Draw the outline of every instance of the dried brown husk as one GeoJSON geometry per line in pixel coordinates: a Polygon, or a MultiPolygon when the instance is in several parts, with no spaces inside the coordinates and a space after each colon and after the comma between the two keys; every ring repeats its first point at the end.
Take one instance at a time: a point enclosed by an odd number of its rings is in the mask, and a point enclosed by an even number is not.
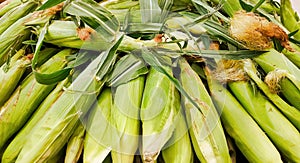
{"type": "Polygon", "coordinates": [[[230,28],[229,30],[231,35],[236,39],[242,43],[248,48],[254,50],[263,50],[267,49],[272,48],[273,44],[272,43],[272,38],[279,40],[281,45],[285,48],[291,51],[293,51],[293,50],[290,46],[288,39],[288,36],[282,28],[272,22],[270,22],[265,18],[258,15],[252,12],[247,12],[243,10],[236,12],[230,22],[230,28]]]}

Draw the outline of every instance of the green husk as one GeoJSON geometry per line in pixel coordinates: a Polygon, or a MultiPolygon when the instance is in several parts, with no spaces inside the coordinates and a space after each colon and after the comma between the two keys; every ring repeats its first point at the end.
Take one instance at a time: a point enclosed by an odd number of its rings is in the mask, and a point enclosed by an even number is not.
{"type": "Polygon", "coordinates": [[[87,130],[84,143],[83,160],[84,162],[89,163],[94,163],[103,162],[110,152],[111,151],[111,147],[110,147],[114,141],[113,140],[112,130],[111,121],[111,110],[113,106],[113,101],[112,96],[111,89],[107,88],[100,93],[98,100],[93,107],[89,115],[88,119],[87,130]]]}
{"type": "MultiPolygon", "coordinates": [[[[31,115],[36,109],[39,105],[55,86],[55,84],[51,85],[43,85],[38,83],[34,78],[33,74],[29,75],[15,91],[9,100],[1,107],[0,112],[1,119],[0,122],[0,133],[1,137],[0,142],[0,147],[2,147],[5,142],[17,131],[22,127],[31,115]]],[[[51,72],[56,71],[65,67],[66,63],[65,57],[71,54],[71,49],[67,49],[60,52],[54,56],[40,67],[40,72],[47,73],[51,72]]]]}
{"type": "Polygon", "coordinates": [[[299,68],[300,68],[300,47],[295,44],[291,42],[290,41],[290,46],[296,51],[290,51],[286,49],[283,49],[282,52],[289,60],[299,68]]]}
{"type": "MultiPolygon", "coordinates": [[[[98,33],[95,31],[91,33],[91,39],[85,40],[81,40],[78,36],[77,32],[76,31],[77,27],[73,21],[68,21],[54,20],[49,26],[46,33],[44,41],[61,47],[66,47],[79,49],[94,50],[99,51],[106,50],[108,45],[112,44],[108,42],[107,42],[96,35],[102,36],[98,33]],[[104,46],[99,46],[99,45],[103,45],[104,46]]],[[[120,45],[119,50],[124,51],[130,51],[138,49],[141,49],[143,45],[148,46],[156,46],[159,44],[158,43],[152,40],[137,40],[126,35],[125,35],[123,40],[120,45]]],[[[174,43],[172,47],[179,47],[175,44],[174,43]]]]}
{"type": "Polygon", "coordinates": [[[81,123],[80,123],[70,138],[70,139],[67,144],[66,155],[65,153],[65,158],[64,162],[67,163],[73,163],[78,162],[79,159],[83,150],[84,141],[85,133],[85,126],[81,123]]]}
{"type": "Polygon", "coordinates": [[[240,1],[238,0],[213,0],[211,1],[217,4],[223,4],[222,10],[223,9],[231,18],[235,13],[236,12],[244,9],[242,7],[240,4],[240,1]]]}
{"type": "MultiPolygon", "coordinates": [[[[58,155],[62,148],[66,145],[67,141],[71,136],[72,134],[76,129],[79,126],[80,122],[78,121],[78,117],[82,116],[80,112],[78,112],[67,117],[60,123],[53,127],[57,129],[56,131],[55,129],[56,134],[59,134],[59,136],[55,137],[54,140],[50,140],[49,143],[51,145],[45,146],[45,150],[41,150],[41,153],[39,153],[40,157],[39,157],[37,162],[48,162],[50,161],[58,155]],[[62,130],[58,130],[61,129],[62,127],[62,130]]],[[[16,162],[18,162],[18,157],[17,160],[16,162]]]]}
{"type": "Polygon", "coordinates": [[[269,137],[280,152],[287,158],[292,162],[299,162],[300,158],[299,154],[300,152],[300,135],[296,128],[283,116],[281,112],[258,91],[250,83],[246,81],[240,81],[236,82],[229,83],[229,86],[235,96],[240,102],[244,107],[245,109],[260,126],[265,132],[269,137]]]}
{"type": "Polygon", "coordinates": [[[236,144],[240,150],[249,162],[282,162],[281,157],[279,153],[275,147],[269,139],[257,124],[234,97],[230,92],[217,82],[210,75],[208,71],[207,73],[208,82],[212,97],[221,115],[221,119],[224,127],[229,135],[234,139],[236,144]]]}
{"type": "Polygon", "coordinates": [[[287,102],[300,111],[300,91],[298,88],[296,91],[296,86],[293,84],[292,83],[289,79],[285,78],[281,80],[280,85],[280,92],[284,95],[286,102],[287,102]]]}
{"type": "Polygon", "coordinates": [[[272,93],[270,89],[268,87],[257,75],[257,71],[255,67],[253,62],[250,60],[244,60],[244,69],[245,71],[248,75],[257,85],[264,93],[278,108],[290,121],[299,131],[300,129],[300,118],[299,120],[300,115],[300,111],[298,110],[294,107],[290,105],[279,96],[276,94],[272,93]]]}
{"type": "MultiPolygon", "coordinates": [[[[24,49],[20,49],[10,60],[9,64],[2,65],[0,72],[0,83],[2,83],[0,87],[0,106],[2,106],[6,100],[10,97],[20,80],[23,74],[26,70],[29,65],[30,65],[31,61],[30,57],[24,56],[25,55],[25,51],[24,49]]],[[[38,60],[38,62],[37,67],[41,66],[44,63],[55,54],[60,51],[58,49],[48,48],[46,48],[40,52],[41,57],[38,60]]]]}
{"type": "Polygon", "coordinates": [[[254,61],[258,63],[263,69],[264,71],[268,72],[273,70],[277,68],[286,70],[290,73],[296,76],[300,76],[300,70],[284,55],[274,49],[270,49],[269,52],[267,52],[254,58],[254,61]],[[272,58],[272,61],[269,59],[272,58]]]}
{"type": "Polygon", "coordinates": [[[18,6],[13,9],[12,9],[3,15],[0,19],[0,33],[2,33],[10,26],[18,20],[23,17],[27,15],[28,13],[33,12],[38,5],[38,3],[32,0],[29,1],[18,6]]]}
{"type": "Polygon", "coordinates": [[[121,1],[103,1],[99,3],[101,6],[106,8],[110,10],[110,11],[114,9],[119,9],[117,10],[123,9],[127,9],[138,6],[139,4],[139,2],[135,1],[127,0],[123,0],[121,1]]]}
{"type": "MultiPolygon", "coordinates": [[[[20,49],[22,45],[22,41],[26,39],[29,35],[29,31],[24,30],[20,35],[11,36],[11,35],[7,37],[1,37],[0,35],[0,47],[3,47],[0,50],[0,66],[1,66],[6,62],[10,59],[8,58],[11,57],[14,53],[16,49],[20,49]]],[[[21,29],[20,31],[22,31],[21,29]]]]}
{"type": "Polygon", "coordinates": [[[10,143],[8,147],[6,149],[3,155],[2,160],[3,163],[11,163],[15,162],[23,146],[30,134],[32,130],[43,116],[49,109],[54,102],[59,98],[64,91],[64,87],[66,87],[70,84],[68,80],[70,79],[66,79],[66,80],[59,83],[56,87],[47,97],[39,107],[28,121],[25,126],[22,127],[22,128],[10,143]]]}
{"type": "Polygon", "coordinates": [[[18,83],[21,78],[27,67],[31,62],[29,58],[25,57],[24,58],[25,50],[21,49],[12,57],[11,61],[8,66],[7,64],[1,66],[0,71],[0,84],[1,82],[0,89],[0,106],[2,106],[5,102],[11,95],[18,83]]]}
{"type": "Polygon", "coordinates": [[[176,127],[173,135],[169,141],[165,146],[165,149],[162,150],[162,156],[165,162],[166,163],[176,163],[181,162],[192,163],[194,159],[194,156],[191,141],[189,137],[188,128],[187,128],[183,112],[181,110],[181,112],[176,123],[176,127]]]}
{"type": "MultiPolygon", "coordinates": [[[[173,17],[169,19],[166,20],[166,26],[171,29],[173,30],[178,29],[182,30],[183,26],[184,25],[188,24],[194,21],[190,18],[185,16],[182,17],[173,17]]],[[[186,27],[191,34],[198,35],[204,34],[206,31],[206,29],[200,23],[192,26],[186,27]]]]}
{"type": "Polygon", "coordinates": [[[116,35],[119,30],[120,26],[118,21],[114,15],[109,12],[106,8],[104,8],[94,1],[70,1],[72,2],[66,4],[66,6],[64,6],[64,12],[77,17],[83,22],[90,27],[97,31],[99,35],[97,35],[103,42],[103,47],[105,42],[106,44],[105,46],[109,47],[109,44],[114,40],[116,35]]]}
{"type": "Polygon", "coordinates": [[[139,118],[141,102],[143,93],[144,85],[144,78],[145,77],[141,76],[117,87],[116,88],[114,96],[114,105],[111,111],[112,115],[111,116],[111,121],[117,131],[116,140],[113,141],[117,144],[113,148],[111,154],[113,162],[133,162],[135,154],[138,148],[139,143],[140,131],[140,122],[139,118]],[[130,144],[130,146],[127,145],[130,144]]]}
{"type": "Polygon", "coordinates": [[[37,60],[36,67],[39,67],[44,63],[49,60],[49,59],[60,51],[61,51],[61,49],[55,48],[46,48],[44,49],[39,52],[39,56],[37,60]]]}
{"type": "MultiPolygon", "coordinates": [[[[263,1],[261,5],[259,6],[258,7],[271,14],[277,13],[278,14],[280,13],[280,9],[278,8],[273,4],[272,3],[271,1],[263,1]]],[[[243,0],[244,4],[246,2],[248,5],[250,2],[251,6],[252,6],[256,5],[261,2],[259,1],[261,0],[243,0]]]]}
{"type": "Polygon", "coordinates": [[[144,75],[148,73],[148,69],[143,61],[132,54],[131,54],[124,56],[118,60],[118,61],[115,65],[113,70],[107,82],[107,85],[110,87],[116,87],[122,84],[124,84],[140,76],[144,75]]]}
{"type": "Polygon", "coordinates": [[[101,34],[100,34],[95,31],[91,34],[91,39],[85,40],[81,40],[78,36],[76,31],[77,27],[73,21],[68,21],[54,20],[48,27],[47,32],[45,36],[45,42],[53,44],[62,47],[67,47],[80,49],[93,50],[101,51],[107,49],[111,43],[106,41],[102,39],[101,34]],[[98,46],[101,45],[103,46],[98,46]]]}
{"type": "Polygon", "coordinates": [[[200,78],[193,70],[189,65],[188,62],[183,59],[179,60],[179,66],[181,69],[180,77],[181,81],[183,87],[187,92],[197,103],[201,109],[202,113],[196,108],[186,99],[184,99],[185,110],[187,117],[188,125],[190,128],[189,130],[194,149],[198,157],[201,162],[231,162],[230,157],[228,149],[224,132],[220,122],[219,116],[209,94],[206,89],[200,78]]]}
{"type": "MultiPolygon", "coordinates": [[[[287,58],[282,54],[273,49],[270,50],[270,51],[263,54],[259,56],[254,58],[254,61],[267,73],[268,73],[276,69],[286,70],[288,73],[294,76],[299,80],[300,74],[300,69],[296,66],[287,58]],[[272,60],[269,59],[272,58],[272,60]]],[[[281,92],[287,101],[292,105],[299,110],[300,110],[300,99],[299,101],[300,95],[300,91],[289,79],[285,78],[281,80],[280,84],[281,92]]]]}
{"type": "MultiPolygon", "coordinates": [[[[144,90],[141,109],[142,133],[142,147],[141,152],[143,161],[147,162],[151,162],[156,161],[157,158],[164,145],[168,142],[172,135],[174,130],[174,123],[179,113],[180,105],[180,100],[179,95],[172,82],[163,74],[151,67],[146,80],[145,90],[144,90]]],[[[170,67],[166,69],[168,73],[172,74],[170,67]]]]}
{"type": "MultiPolygon", "coordinates": [[[[298,21],[296,17],[296,13],[293,9],[290,0],[280,0],[281,5],[280,8],[280,16],[282,24],[291,32],[293,32],[297,30],[300,30],[300,24],[299,19],[298,21]]],[[[294,38],[298,40],[300,40],[300,31],[299,31],[293,35],[294,38]]]]}
{"type": "Polygon", "coordinates": [[[29,37],[31,33],[30,28],[25,25],[27,21],[29,21],[35,15],[32,13],[30,13],[17,20],[7,28],[6,29],[0,36],[0,47],[2,47],[0,50],[0,66],[7,61],[9,57],[13,54],[14,54],[14,50],[18,49],[22,46],[22,42],[28,39],[30,39],[29,37]]]}
{"type": "Polygon", "coordinates": [[[64,92],[56,102],[51,107],[32,131],[31,135],[26,142],[16,161],[25,162],[46,161],[58,151],[62,148],[62,144],[66,143],[68,139],[74,131],[71,129],[75,129],[81,117],[85,115],[94,103],[98,94],[103,86],[106,79],[104,78],[111,68],[115,60],[117,55],[115,54],[116,50],[122,39],[123,34],[120,34],[116,43],[112,44],[109,50],[103,52],[87,66],[85,70],[80,73],[68,88],[68,91],[64,92]],[[61,145],[56,145],[58,141],[61,145]]]}
{"type": "Polygon", "coordinates": [[[0,6],[1,6],[0,9],[0,17],[1,17],[5,14],[11,10],[12,10],[23,3],[22,2],[21,0],[5,0],[5,2],[2,2],[0,6]]]}
{"type": "MultiPolygon", "coordinates": [[[[92,38],[85,40],[81,40],[77,33],[77,27],[73,21],[68,21],[54,20],[47,29],[47,32],[45,36],[45,42],[53,44],[62,47],[66,47],[79,49],[94,50],[101,51],[107,49],[107,46],[112,43],[107,42],[100,37],[102,33],[97,33],[96,31],[92,32],[90,36],[92,38]],[[98,46],[99,44],[104,46],[98,46]]],[[[175,50],[181,50],[176,43],[171,43],[161,44],[152,40],[145,40],[135,39],[127,35],[125,35],[123,40],[118,50],[128,52],[126,51],[131,51],[135,50],[140,49],[144,46],[151,47],[157,46],[168,49],[175,50]]],[[[203,34],[204,30],[199,24],[190,28],[191,32],[198,34],[203,34]]],[[[171,28],[178,28],[177,24],[180,23],[181,19],[174,18],[167,21],[171,28]]],[[[194,50],[194,42],[189,42],[187,49],[190,50],[194,50]]]]}

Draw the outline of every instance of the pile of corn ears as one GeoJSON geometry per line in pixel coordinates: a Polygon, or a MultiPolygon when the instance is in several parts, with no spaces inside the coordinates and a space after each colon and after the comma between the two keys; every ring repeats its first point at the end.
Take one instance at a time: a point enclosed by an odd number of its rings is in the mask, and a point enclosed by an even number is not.
{"type": "Polygon", "coordinates": [[[289,0],[274,1],[244,0],[110,0],[103,1],[87,0],[26,0],[1,0],[0,5],[0,157],[2,163],[63,162],[69,163],[82,162],[86,163],[113,162],[137,163],[142,162],[148,163],[163,162],[169,163],[198,162],[218,163],[253,162],[300,162],[300,21],[289,0]]]}

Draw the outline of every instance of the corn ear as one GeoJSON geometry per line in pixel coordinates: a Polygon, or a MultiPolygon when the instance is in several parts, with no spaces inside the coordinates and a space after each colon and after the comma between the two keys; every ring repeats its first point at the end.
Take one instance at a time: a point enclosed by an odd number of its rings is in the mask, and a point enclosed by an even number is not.
{"type": "MultiPolygon", "coordinates": [[[[300,24],[299,20],[296,19],[295,11],[293,10],[292,5],[290,1],[291,0],[280,0],[280,15],[281,21],[286,28],[291,32],[293,32],[300,29],[300,24]]],[[[300,31],[298,31],[293,37],[298,40],[300,40],[300,31]]]]}
{"type": "Polygon", "coordinates": [[[281,69],[286,70],[291,74],[297,77],[299,77],[300,75],[300,69],[296,66],[287,58],[285,56],[274,49],[270,49],[270,51],[258,56],[254,58],[254,61],[260,65],[263,69],[265,72],[269,72],[275,69],[281,69]],[[272,61],[270,61],[270,58],[272,58],[272,61]]]}
{"type": "Polygon", "coordinates": [[[6,0],[0,4],[0,17],[1,17],[8,12],[13,9],[22,4],[22,1],[18,0],[6,0]]]}
{"type": "MultiPolygon", "coordinates": [[[[141,110],[142,130],[142,157],[144,162],[155,162],[161,150],[171,137],[173,133],[174,129],[174,123],[179,112],[180,106],[180,98],[178,93],[173,84],[165,75],[159,72],[153,68],[150,68],[146,81],[145,89],[143,95],[141,110]]],[[[172,73],[170,68],[166,68],[168,73],[172,74],[172,73]]]]}
{"type": "Polygon", "coordinates": [[[73,123],[73,120],[79,122],[81,116],[85,116],[95,101],[106,80],[105,76],[110,70],[117,56],[115,53],[124,35],[120,34],[119,33],[118,38],[114,44],[112,44],[109,50],[103,52],[88,65],[76,78],[68,88],[68,91],[63,92],[59,99],[53,104],[49,110],[43,117],[33,130],[30,136],[26,142],[17,159],[17,161],[24,162],[32,162],[45,161],[58,151],[63,146],[55,146],[56,142],[66,143],[69,137],[73,133],[72,129],[76,128],[77,123],[73,123]]]}
{"type": "Polygon", "coordinates": [[[286,49],[283,49],[282,52],[289,60],[299,68],[300,68],[300,47],[295,44],[291,42],[290,41],[290,46],[296,51],[290,51],[286,49]]]}
{"type": "MultiPolygon", "coordinates": [[[[300,69],[296,66],[288,59],[282,54],[273,49],[270,50],[270,51],[263,54],[255,58],[254,59],[255,62],[267,73],[276,69],[286,70],[288,73],[294,76],[299,80],[300,74],[300,69]],[[272,58],[272,60],[269,59],[272,58]]],[[[292,105],[299,110],[300,110],[300,91],[289,79],[285,78],[280,82],[281,92],[288,102],[292,105]]]]}
{"type": "MultiPolygon", "coordinates": [[[[0,143],[0,147],[17,131],[20,129],[39,105],[55,86],[55,84],[51,85],[43,85],[38,83],[34,78],[33,74],[29,75],[15,91],[9,100],[1,107],[0,112],[1,119],[0,122],[0,136],[1,134],[0,143]]],[[[67,49],[62,51],[54,56],[48,61],[40,67],[40,72],[47,73],[51,72],[56,71],[63,68],[66,64],[65,57],[71,53],[71,49],[67,49]]]]}
{"type": "MultiPolygon", "coordinates": [[[[22,76],[31,62],[31,61],[30,57],[24,56],[25,54],[25,50],[21,49],[12,57],[9,64],[2,65],[2,66],[0,70],[0,83],[2,83],[0,86],[0,106],[2,106],[6,100],[10,97],[22,76]]],[[[39,60],[37,66],[38,67],[42,65],[45,62],[51,57],[59,51],[56,49],[50,48],[46,48],[40,52],[41,57],[37,60],[39,60]]]]}
{"type": "Polygon", "coordinates": [[[73,163],[78,162],[79,159],[83,150],[83,146],[85,133],[85,126],[81,123],[80,123],[70,138],[70,139],[68,142],[65,157],[64,162],[67,163],[73,163]]]}
{"type": "Polygon", "coordinates": [[[256,91],[250,83],[246,81],[235,82],[229,83],[229,86],[235,96],[240,102],[244,107],[245,109],[259,125],[265,132],[272,141],[279,151],[287,158],[292,162],[300,162],[300,155],[299,157],[300,150],[300,134],[294,126],[283,116],[281,112],[258,91],[256,91]]]}
{"type": "Polygon", "coordinates": [[[190,134],[194,149],[198,157],[201,162],[231,162],[227,144],[225,136],[220,120],[220,118],[210,96],[200,78],[189,65],[185,59],[181,59],[179,63],[179,67],[181,68],[180,78],[183,87],[186,91],[195,101],[201,109],[201,113],[188,99],[184,98],[185,111],[186,113],[189,129],[190,134]]]}
{"type": "Polygon", "coordinates": [[[32,16],[32,13],[29,14],[21,18],[16,21],[5,30],[0,36],[0,47],[2,47],[0,50],[0,66],[7,61],[8,58],[10,54],[11,53],[16,49],[20,49],[20,48],[22,45],[22,41],[26,40],[30,34],[30,29],[23,24],[32,16]]]}
{"type": "Polygon", "coordinates": [[[23,146],[30,134],[32,130],[43,116],[48,110],[55,101],[60,97],[64,90],[64,87],[66,87],[70,84],[69,79],[65,79],[65,80],[59,83],[56,87],[47,97],[35,112],[30,119],[26,124],[18,133],[13,139],[5,150],[5,151],[2,158],[2,162],[5,163],[11,163],[15,162],[23,146]]]}
{"type": "Polygon", "coordinates": [[[135,154],[138,148],[139,143],[140,131],[140,109],[144,86],[144,78],[145,77],[141,76],[117,87],[115,91],[114,98],[114,105],[112,108],[112,123],[115,127],[117,131],[117,140],[113,140],[117,145],[113,147],[111,155],[114,162],[118,163],[119,162],[133,162],[135,154]],[[130,144],[130,146],[127,145],[130,144]]]}
{"type": "MultiPolygon", "coordinates": [[[[58,154],[58,153],[67,142],[67,141],[70,137],[80,122],[78,120],[82,113],[81,112],[77,112],[68,116],[63,120],[56,124],[52,126],[52,132],[56,134],[50,139],[44,140],[46,145],[45,144],[44,148],[39,150],[37,154],[33,152],[32,151],[33,156],[30,157],[35,157],[35,161],[33,162],[45,162],[47,161],[58,154]]],[[[16,161],[17,162],[30,162],[22,158],[24,154],[22,152],[23,150],[28,148],[27,141],[26,141],[16,161]]],[[[44,135],[39,135],[35,134],[36,128],[35,128],[31,131],[34,133],[29,136],[29,141],[32,136],[36,137],[38,136],[42,137],[44,135]]],[[[41,124],[37,124],[38,127],[41,124]]],[[[28,155],[24,155],[27,156],[28,158],[28,155]]]]}
{"type": "Polygon", "coordinates": [[[22,49],[18,51],[12,59],[17,61],[10,61],[12,62],[8,65],[6,64],[2,66],[1,65],[0,74],[0,84],[1,82],[0,89],[0,106],[2,106],[6,100],[10,97],[11,94],[14,90],[22,76],[25,71],[27,66],[31,63],[30,59],[26,57],[22,57],[25,53],[26,52],[22,49]]]}
{"type": "MultiPolygon", "coordinates": [[[[79,122],[79,118],[87,111],[93,102],[95,94],[88,94],[76,93],[65,91],[60,97],[49,109],[49,110],[43,117],[33,130],[29,138],[28,138],[17,159],[17,161],[24,162],[30,162],[37,161],[35,162],[45,161],[53,155],[60,149],[55,149],[56,147],[61,148],[63,143],[66,143],[71,135],[73,130],[79,122]],[[63,142],[59,145],[55,145],[57,141],[63,142]],[[78,100],[75,99],[78,98],[78,100]]],[[[87,86],[91,88],[97,88],[102,87],[102,82],[97,82],[87,86]]],[[[92,79],[92,82],[96,82],[96,79],[92,79]]],[[[71,84],[69,88],[73,86],[71,84]]]]}
{"type": "Polygon", "coordinates": [[[77,32],[77,27],[73,21],[68,21],[54,20],[48,27],[47,32],[45,36],[45,42],[53,44],[58,46],[74,48],[80,49],[95,50],[99,51],[106,50],[108,46],[112,43],[106,42],[103,38],[102,40],[101,34],[100,34],[95,31],[91,33],[91,38],[86,40],[81,40],[78,35],[77,32]],[[97,46],[99,45],[104,45],[102,46],[97,46]]]}
{"type": "Polygon", "coordinates": [[[166,149],[162,150],[162,156],[164,160],[165,163],[177,163],[179,162],[192,163],[194,159],[193,157],[194,157],[192,146],[190,139],[183,112],[182,111],[178,117],[178,121],[176,121],[176,127],[174,133],[172,137],[166,145],[166,149]]]}
{"type": "Polygon", "coordinates": [[[229,135],[234,139],[236,144],[241,151],[249,162],[282,162],[281,157],[279,153],[275,147],[269,139],[257,124],[251,117],[244,109],[231,93],[221,85],[214,80],[207,71],[208,84],[214,101],[221,115],[221,119],[226,130],[229,135]]]}
{"type": "MultiPolygon", "coordinates": [[[[77,27],[73,21],[68,21],[54,20],[49,26],[46,33],[44,41],[61,47],[65,47],[81,49],[94,50],[106,50],[107,48],[108,43],[104,40],[97,36],[98,35],[95,31],[91,33],[91,39],[83,40],[80,39],[76,31],[77,27]],[[105,45],[100,47],[99,48],[98,44],[105,45]]],[[[138,49],[140,49],[144,46],[149,46],[153,47],[158,45],[158,43],[153,40],[139,40],[125,35],[123,40],[120,45],[118,50],[125,51],[130,51],[138,49]]],[[[169,49],[179,49],[176,43],[171,43],[167,44],[162,44],[163,47],[169,49]]],[[[193,45],[192,47],[189,43],[188,48],[192,49],[193,45]]],[[[197,25],[197,29],[193,30],[195,31],[201,27],[198,27],[197,25]]],[[[203,33],[203,30],[201,30],[201,33],[203,33]]],[[[199,30],[196,32],[199,33],[199,30]]]]}
{"type": "Polygon", "coordinates": [[[38,3],[32,0],[30,0],[12,9],[5,14],[0,18],[0,33],[2,33],[10,26],[16,21],[21,18],[25,16],[29,13],[35,10],[35,9],[38,5],[38,3]]]}
{"type": "Polygon", "coordinates": [[[94,163],[103,162],[110,152],[111,150],[110,143],[113,142],[111,136],[113,136],[112,133],[111,128],[112,130],[111,123],[111,108],[113,107],[113,103],[111,90],[108,88],[102,91],[99,96],[97,102],[92,109],[89,115],[87,127],[87,132],[85,138],[84,145],[83,158],[83,162],[86,163],[94,163]]]}
{"type": "MultiPolygon", "coordinates": [[[[18,14],[23,14],[25,15],[19,19],[16,19],[16,21],[12,21],[13,23],[1,33],[0,38],[0,46],[4,48],[0,48],[0,65],[2,65],[8,58],[8,57],[13,50],[17,49],[21,46],[23,41],[27,39],[31,39],[29,37],[31,33],[30,28],[26,25],[31,25],[32,19],[36,20],[37,19],[42,19],[45,23],[50,20],[50,19],[53,15],[51,14],[54,14],[53,11],[49,13],[45,16],[40,15],[41,13],[40,11],[36,11],[32,13],[25,14],[23,13],[32,11],[37,7],[37,3],[39,3],[34,0],[31,0],[22,5],[21,4],[19,9],[23,11],[16,11],[18,16],[18,14]],[[27,6],[34,8],[32,9],[22,9],[22,6],[26,5],[24,4],[28,4],[27,6]]],[[[7,19],[8,23],[10,23],[11,19],[7,19]]],[[[15,14],[11,15],[14,16],[15,14]]]]}
{"type": "MultiPolygon", "coordinates": [[[[50,160],[51,160],[59,155],[59,153],[64,146],[66,145],[67,141],[71,136],[73,132],[77,129],[81,122],[77,120],[79,116],[80,118],[81,114],[82,113],[78,112],[74,114],[69,116],[62,121],[57,125],[52,127],[58,129],[54,131],[58,136],[53,139],[48,140],[47,145],[46,147],[45,145],[45,149],[41,150],[39,154],[39,158],[36,159],[39,161],[35,161],[40,163],[47,162],[50,160]],[[64,130],[59,130],[62,128],[64,130]]],[[[18,162],[18,158],[17,161],[15,162],[18,162]]]]}
{"type": "Polygon", "coordinates": [[[252,61],[250,60],[244,60],[244,69],[245,71],[248,75],[257,85],[264,93],[278,108],[293,124],[299,131],[300,129],[300,118],[299,120],[300,115],[300,111],[295,108],[296,107],[291,106],[287,103],[279,96],[277,94],[273,94],[265,83],[258,77],[256,73],[257,71],[252,61]]]}
{"type": "MultiPolygon", "coordinates": [[[[45,42],[49,43],[63,47],[67,47],[80,49],[95,50],[106,50],[105,46],[98,47],[99,44],[107,45],[104,40],[98,39],[96,35],[95,38],[96,32],[92,32],[92,34],[91,34],[93,38],[88,40],[81,40],[78,36],[77,32],[76,31],[77,27],[73,21],[66,21],[54,20],[49,26],[47,30],[47,32],[45,36],[45,42]]],[[[142,47],[143,43],[139,42],[132,38],[124,35],[124,39],[121,44],[119,48],[119,49],[127,51],[132,50],[139,49],[142,47]]],[[[147,44],[151,44],[156,45],[158,44],[152,41],[146,41],[147,44]]]]}

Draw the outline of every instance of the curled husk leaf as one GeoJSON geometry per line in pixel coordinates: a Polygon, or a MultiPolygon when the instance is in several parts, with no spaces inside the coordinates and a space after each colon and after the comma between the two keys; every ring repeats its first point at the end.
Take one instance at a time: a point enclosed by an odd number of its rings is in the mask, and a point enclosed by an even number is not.
{"type": "Polygon", "coordinates": [[[259,16],[256,14],[252,12],[245,12],[244,10],[236,12],[230,22],[230,34],[236,39],[242,43],[248,48],[254,50],[263,50],[267,49],[272,48],[273,44],[272,43],[272,38],[279,40],[281,45],[285,48],[291,51],[293,51],[293,50],[290,46],[288,39],[288,36],[283,29],[282,29],[277,25],[272,22],[269,22],[266,18],[259,16]]]}

